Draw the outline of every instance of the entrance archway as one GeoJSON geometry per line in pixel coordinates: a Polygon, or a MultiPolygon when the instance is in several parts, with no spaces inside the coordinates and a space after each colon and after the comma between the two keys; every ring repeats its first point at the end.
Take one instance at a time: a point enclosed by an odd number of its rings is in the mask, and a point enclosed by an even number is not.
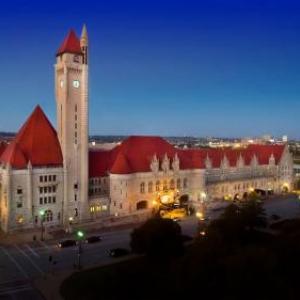
{"type": "Polygon", "coordinates": [[[136,210],[138,210],[147,209],[148,207],[148,202],[146,200],[142,200],[142,201],[137,202],[136,206],[136,210]]]}
{"type": "Polygon", "coordinates": [[[181,195],[179,199],[180,206],[185,205],[187,205],[189,200],[189,195],[187,194],[183,194],[185,195],[181,195]]]}

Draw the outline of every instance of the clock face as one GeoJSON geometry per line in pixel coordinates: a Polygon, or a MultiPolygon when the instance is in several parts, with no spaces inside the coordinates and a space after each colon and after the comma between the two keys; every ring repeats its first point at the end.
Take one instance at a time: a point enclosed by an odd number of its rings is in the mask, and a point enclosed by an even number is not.
{"type": "Polygon", "coordinates": [[[73,83],[73,87],[78,88],[79,88],[80,85],[79,80],[74,80],[73,83]]]}
{"type": "Polygon", "coordinates": [[[64,81],[62,80],[60,80],[60,86],[62,89],[64,85],[64,81]]]}

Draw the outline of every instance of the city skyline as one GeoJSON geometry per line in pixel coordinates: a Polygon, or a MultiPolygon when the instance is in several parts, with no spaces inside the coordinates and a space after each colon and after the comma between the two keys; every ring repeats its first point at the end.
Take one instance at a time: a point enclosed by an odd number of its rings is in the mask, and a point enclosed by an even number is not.
{"type": "Polygon", "coordinates": [[[238,1],[229,1],[225,4],[218,0],[210,4],[176,1],[153,2],[141,4],[135,1],[114,1],[109,4],[85,2],[85,7],[73,5],[67,1],[56,8],[55,1],[42,7],[34,1],[15,1],[4,6],[1,13],[0,32],[6,46],[1,48],[0,53],[5,59],[2,63],[4,72],[0,74],[3,101],[0,117],[0,131],[17,131],[35,105],[40,104],[49,116],[52,124],[56,125],[53,83],[54,74],[53,65],[56,51],[63,39],[66,31],[74,25],[78,35],[83,22],[87,24],[91,39],[90,56],[92,67],[90,71],[90,135],[114,135],[217,136],[258,136],[268,133],[278,136],[286,134],[292,138],[300,138],[297,128],[297,112],[300,107],[298,99],[300,92],[299,84],[300,22],[297,17],[300,6],[293,1],[253,2],[241,5],[238,1]]]}

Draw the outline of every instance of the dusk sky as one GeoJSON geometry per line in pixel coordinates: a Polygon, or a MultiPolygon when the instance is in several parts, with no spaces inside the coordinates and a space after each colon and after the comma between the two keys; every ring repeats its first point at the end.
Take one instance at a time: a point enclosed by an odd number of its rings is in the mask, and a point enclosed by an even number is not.
{"type": "Polygon", "coordinates": [[[54,91],[54,71],[55,53],[70,28],[74,28],[79,35],[83,23],[87,23],[90,45],[90,134],[105,135],[109,134],[126,135],[135,134],[217,136],[221,137],[256,136],[268,133],[278,136],[285,134],[292,138],[300,138],[300,2],[294,1],[221,0],[191,1],[142,0],[138,1],[117,0],[85,1],[8,1],[1,3],[0,15],[1,59],[0,86],[1,96],[0,131],[17,131],[36,105],[40,104],[56,128],[56,111],[54,91]]]}

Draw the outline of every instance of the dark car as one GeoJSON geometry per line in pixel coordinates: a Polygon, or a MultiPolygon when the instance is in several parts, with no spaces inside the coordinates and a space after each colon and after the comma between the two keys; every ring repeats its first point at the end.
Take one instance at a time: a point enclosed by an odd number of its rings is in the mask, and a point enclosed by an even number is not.
{"type": "Polygon", "coordinates": [[[99,236],[91,236],[85,239],[85,243],[96,243],[101,241],[103,239],[99,236]]]}
{"type": "Polygon", "coordinates": [[[58,244],[58,247],[62,248],[76,246],[76,244],[77,244],[75,240],[62,240],[64,241],[60,241],[58,244]]]}
{"type": "Polygon", "coordinates": [[[116,248],[114,249],[110,249],[109,252],[109,256],[114,257],[120,257],[128,255],[130,253],[129,250],[128,250],[124,248],[116,248]]]}

